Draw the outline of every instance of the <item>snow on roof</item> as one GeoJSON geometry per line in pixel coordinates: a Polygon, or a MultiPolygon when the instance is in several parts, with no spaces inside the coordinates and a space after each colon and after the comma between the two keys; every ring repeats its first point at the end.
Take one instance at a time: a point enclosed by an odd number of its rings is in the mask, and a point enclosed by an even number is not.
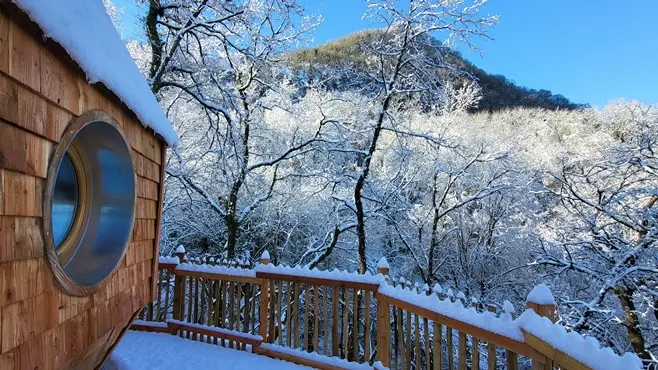
{"type": "Polygon", "coordinates": [[[381,258],[378,262],[376,267],[379,269],[390,269],[389,264],[386,259],[385,257],[381,257],[381,258]]]}
{"type": "Polygon", "coordinates": [[[39,25],[45,36],[51,38],[63,47],[69,55],[84,71],[89,83],[101,82],[129,107],[142,123],[161,135],[170,146],[177,146],[178,138],[171,124],[166,117],[149,86],[132,59],[100,0],[11,0],[39,25]]]}
{"type": "Polygon", "coordinates": [[[178,245],[175,251],[176,254],[182,254],[186,253],[186,251],[183,245],[181,244],[179,245],[178,245]]]}

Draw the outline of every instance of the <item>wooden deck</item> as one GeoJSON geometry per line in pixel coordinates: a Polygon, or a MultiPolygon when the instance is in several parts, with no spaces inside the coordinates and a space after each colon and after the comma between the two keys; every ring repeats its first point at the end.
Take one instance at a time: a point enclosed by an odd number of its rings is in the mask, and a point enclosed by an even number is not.
{"type": "MultiPolygon", "coordinates": [[[[570,370],[591,369],[587,365],[520,327],[509,312],[496,312],[496,307],[483,307],[477,303],[467,304],[466,297],[397,282],[389,276],[388,268],[379,268],[377,276],[323,272],[281,267],[270,269],[269,259],[261,259],[261,265],[254,269],[244,266],[214,266],[205,264],[183,263],[185,256],[180,254],[178,263],[161,263],[158,299],[144,308],[140,320],[133,324],[133,329],[154,332],[209,344],[215,347],[246,351],[320,369],[435,369],[464,370],[473,368],[502,369],[550,369],[557,368],[570,370]]],[[[555,306],[528,302],[528,308],[535,319],[547,318],[549,327],[555,316],[555,306]]]]}
{"type": "Polygon", "coordinates": [[[103,370],[188,370],[208,369],[231,370],[253,370],[257,369],[278,370],[302,370],[308,368],[295,364],[273,359],[244,351],[218,347],[210,344],[192,341],[174,336],[154,333],[129,331],[119,344],[104,366],[103,370]]]}

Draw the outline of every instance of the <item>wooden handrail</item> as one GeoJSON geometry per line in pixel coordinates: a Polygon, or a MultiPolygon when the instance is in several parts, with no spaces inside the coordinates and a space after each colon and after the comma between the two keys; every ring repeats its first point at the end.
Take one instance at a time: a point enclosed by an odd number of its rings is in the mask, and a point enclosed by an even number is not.
{"type": "Polygon", "coordinates": [[[585,365],[561,351],[555,348],[550,344],[528,332],[521,328],[525,340],[528,345],[536,349],[541,354],[554,361],[557,366],[571,370],[586,370],[591,369],[585,365]]]}
{"type": "Polygon", "coordinates": [[[503,348],[537,361],[544,362],[545,360],[544,356],[525,342],[521,342],[514,339],[497,334],[467,323],[462,322],[441,314],[399,299],[378,293],[376,297],[380,300],[388,303],[391,305],[424,317],[451,328],[494,344],[498,347],[503,348]]]}
{"type": "Polygon", "coordinates": [[[159,263],[159,270],[173,270],[179,265],[176,263],[170,263],[172,262],[166,263],[161,263],[163,262],[159,263]]]}
{"type": "MultiPolygon", "coordinates": [[[[461,369],[481,363],[480,355],[485,356],[490,368],[504,355],[508,369],[516,369],[518,365],[517,354],[532,360],[532,369],[550,370],[555,366],[570,370],[585,370],[587,366],[525,330],[519,329],[523,339],[515,339],[457,319],[437,311],[401,298],[380,283],[298,275],[278,272],[239,269],[221,268],[220,272],[205,268],[178,268],[178,263],[160,262],[159,289],[165,286],[163,318],[160,309],[162,297],[158,297],[156,321],[166,321],[169,325],[152,325],[142,321],[132,326],[136,329],[167,332],[193,331],[213,338],[253,345],[254,352],[308,364],[308,358],[295,358],[294,352],[279,353],[271,349],[260,348],[261,343],[276,343],[283,348],[300,348],[326,356],[338,356],[347,360],[358,360],[358,349],[362,348],[363,362],[381,361],[384,366],[407,368],[414,366],[428,369],[458,359],[448,367],[461,369]],[[444,339],[450,348],[447,358],[440,352],[444,339]],[[488,343],[486,352],[477,347],[483,341],[488,343]],[[173,293],[169,294],[170,278],[174,278],[173,293]],[[396,333],[395,342],[391,343],[391,330],[396,333]],[[202,306],[193,310],[187,302],[202,306]],[[324,339],[322,345],[318,346],[320,334],[324,339]],[[373,359],[369,356],[371,352],[377,356],[373,359]],[[244,304],[239,304],[244,293],[244,304]],[[472,337],[470,345],[466,336],[472,337]]],[[[555,320],[555,306],[529,302],[527,306],[537,314],[555,320]]],[[[377,273],[388,276],[388,267],[380,267],[377,273]]],[[[268,257],[261,259],[261,265],[269,265],[268,257]]],[[[178,254],[179,262],[184,261],[184,253],[178,254]]]]}
{"type": "Polygon", "coordinates": [[[177,276],[194,277],[215,280],[220,280],[253,284],[262,284],[262,279],[257,277],[253,277],[234,275],[212,272],[201,271],[185,270],[178,269],[174,271],[177,276]]]}
{"type": "Polygon", "coordinates": [[[350,280],[317,278],[304,276],[282,274],[256,271],[256,277],[262,279],[282,281],[302,282],[312,285],[338,287],[343,287],[362,290],[368,290],[375,293],[379,288],[379,284],[371,283],[348,281],[350,280]]]}

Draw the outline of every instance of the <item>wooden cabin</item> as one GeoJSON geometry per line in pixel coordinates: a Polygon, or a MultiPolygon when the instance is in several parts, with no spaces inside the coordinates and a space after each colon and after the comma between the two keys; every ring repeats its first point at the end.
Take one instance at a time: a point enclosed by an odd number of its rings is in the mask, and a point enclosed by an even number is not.
{"type": "Polygon", "coordinates": [[[46,1],[40,0],[0,0],[0,369],[92,369],[100,366],[140,310],[155,294],[163,188],[165,149],[178,139],[105,12],[101,0],[46,1]]]}

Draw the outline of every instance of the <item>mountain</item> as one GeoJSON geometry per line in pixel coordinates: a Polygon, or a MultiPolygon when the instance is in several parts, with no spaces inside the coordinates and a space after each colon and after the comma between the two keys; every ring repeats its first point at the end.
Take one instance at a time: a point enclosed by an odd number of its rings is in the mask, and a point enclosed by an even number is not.
{"type": "MultiPolygon", "coordinates": [[[[367,71],[368,67],[366,61],[366,45],[375,38],[381,37],[382,30],[372,29],[357,32],[342,38],[316,47],[300,49],[289,55],[288,60],[293,70],[299,74],[311,79],[327,81],[325,84],[328,88],[343,91],[352,89],[367,90],[368,82],[367,73],[358,73],[367,71]]],[[[560,109],[572,110],[585,106],[573,102],[559,94],[554,94],[547,90],[541,89],[533,89],[517,85],[502,75],[489,74],[464,58],[461,54],[448,48],[442,47],[440,54],[432,57],[442,59],[443,64],[448,63],[453,67],[465,72],[457,76],[441,76],[442,72],[437,70],[437,78],[450,79],[458,84],[460,79],[470,78],[477,81],[482,90],[482,97],[478,107],[473,111],[496,111],[509,108],[520,107],[535,107],[553,110],[560,109]]],[[[433,39],[428,41],[438,45],[439,40],[433,39]]]]}

